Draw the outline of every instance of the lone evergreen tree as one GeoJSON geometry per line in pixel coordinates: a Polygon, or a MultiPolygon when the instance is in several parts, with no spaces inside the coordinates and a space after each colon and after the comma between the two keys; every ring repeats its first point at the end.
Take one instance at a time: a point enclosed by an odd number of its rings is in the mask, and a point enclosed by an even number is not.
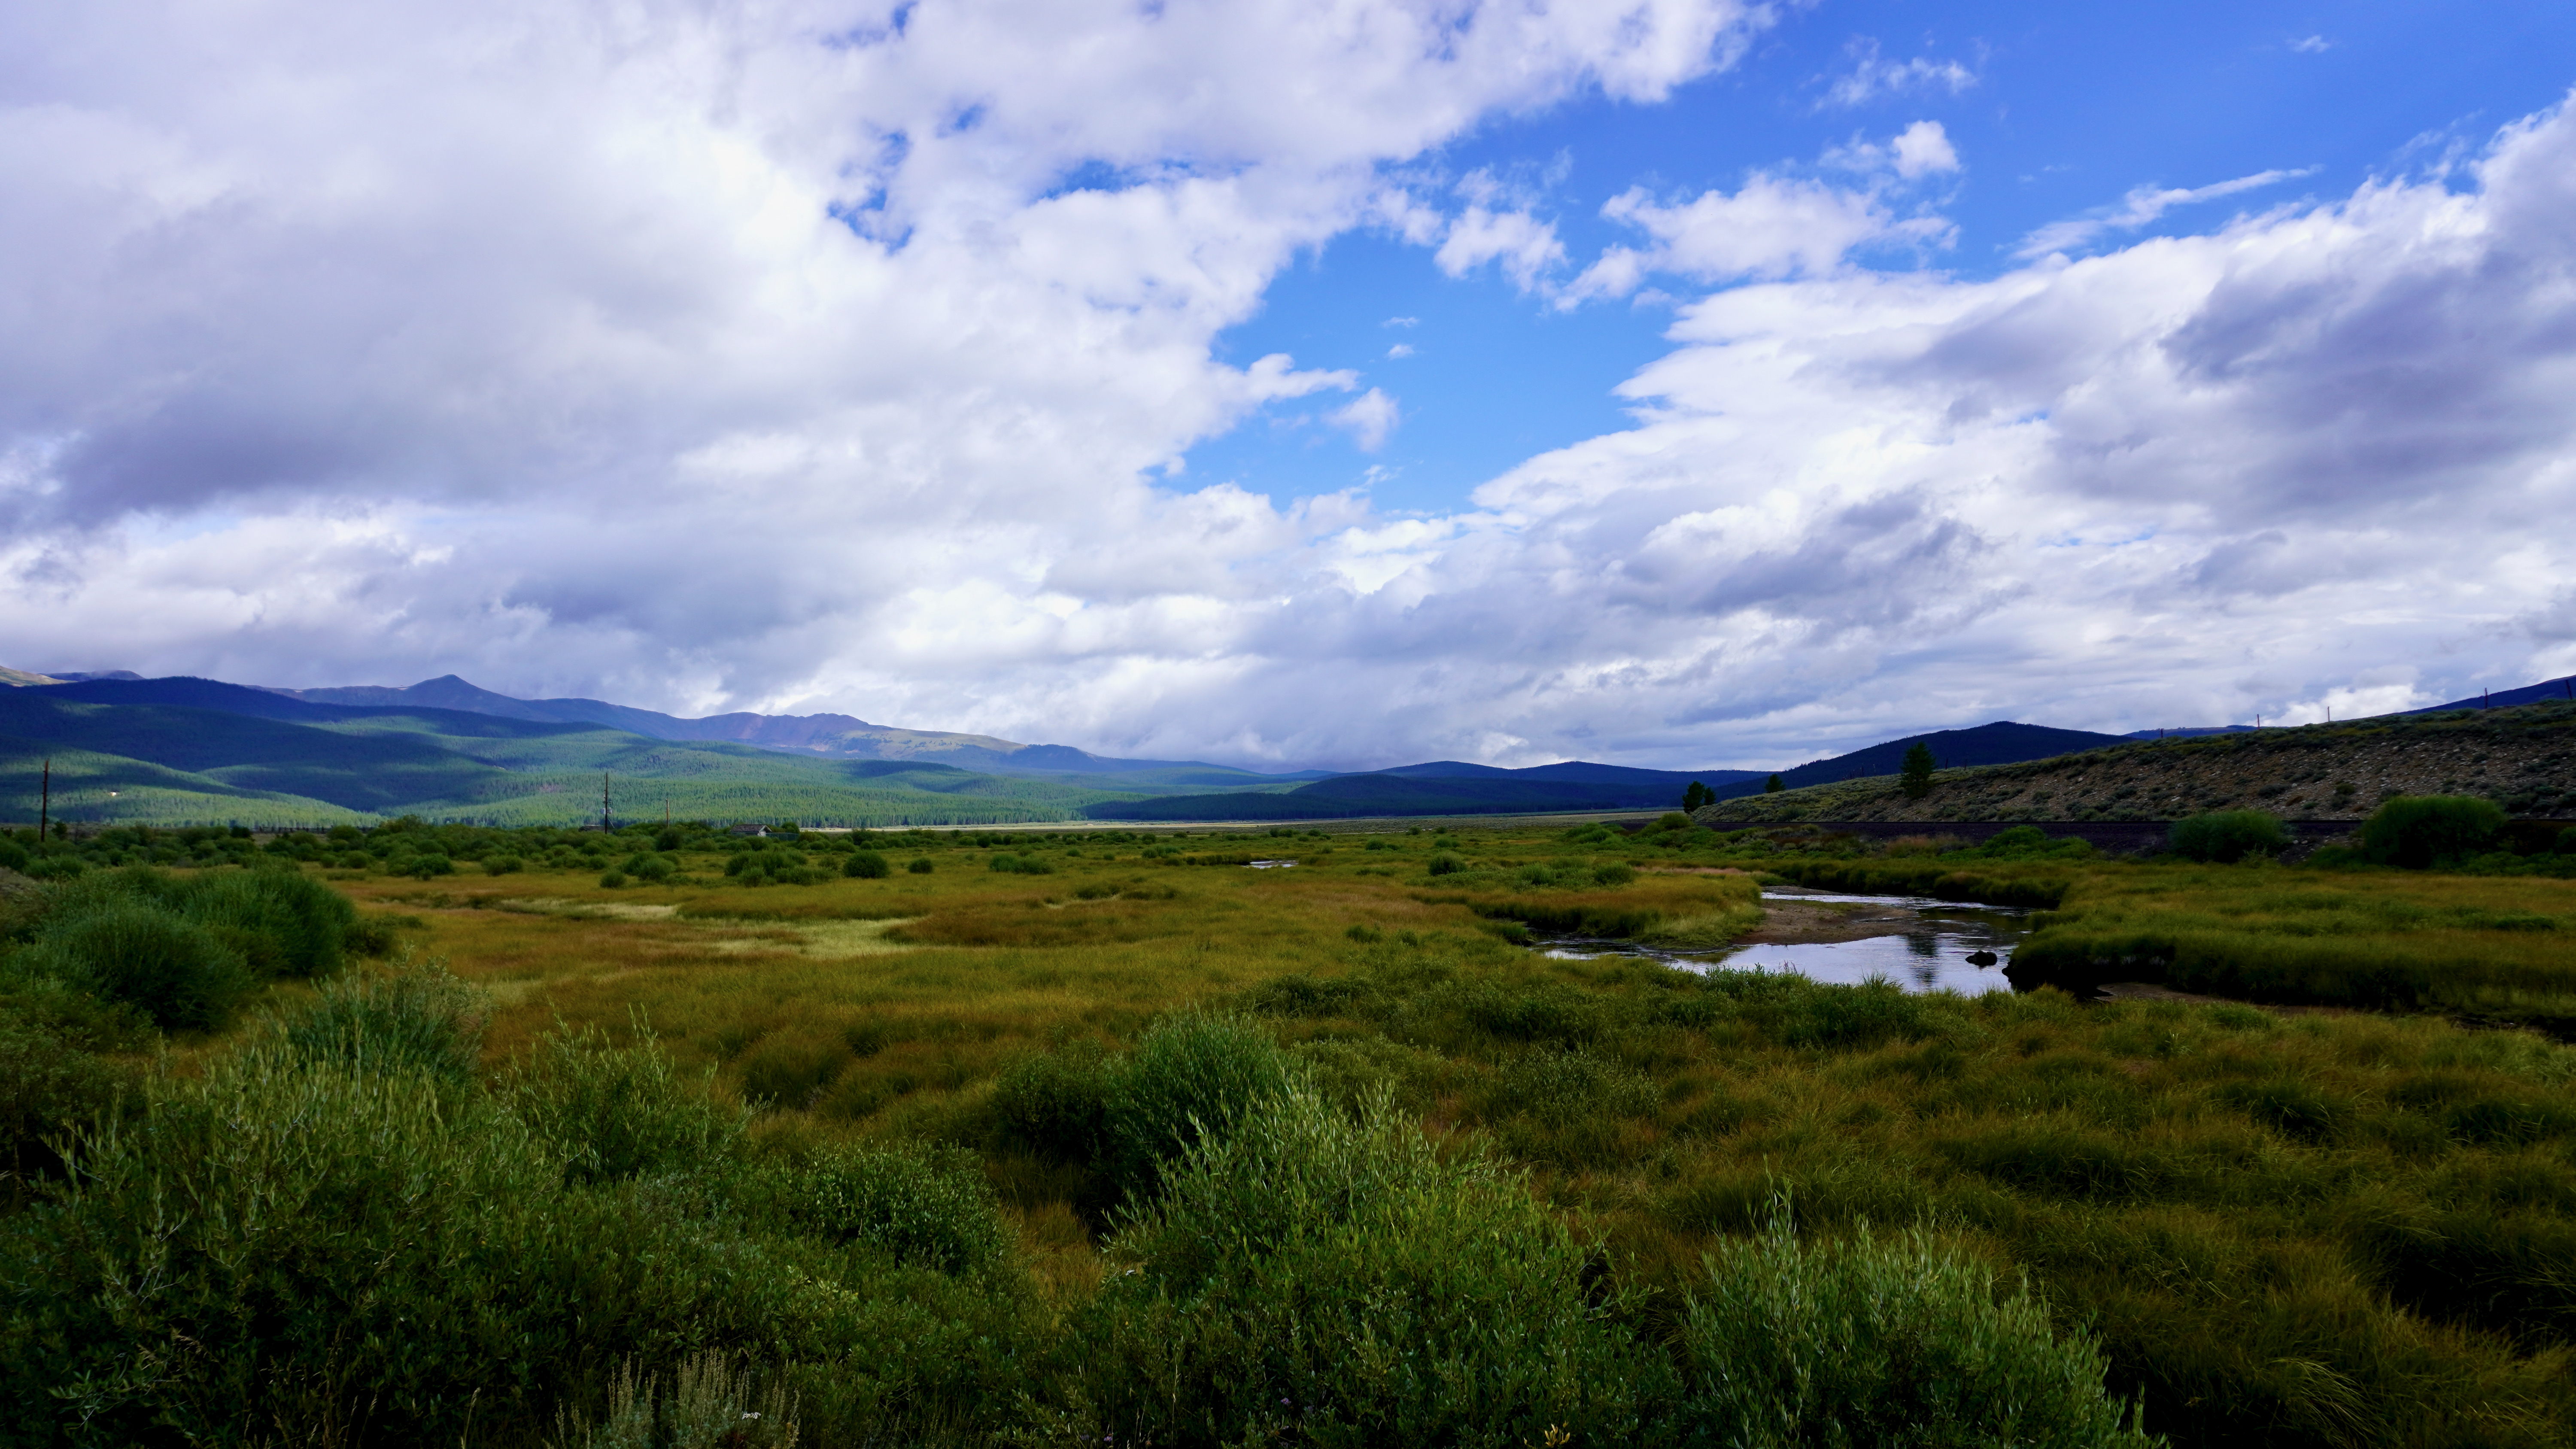
{"type": "Polygon", "coordinates": [[[1713,801],[1713,792],[1702,782],[1694,780],[1687,787],[1682,798],[1681,808],[1686,813],[1695,812],[1713,801]]]}
{"type": "Polygon", "coordinates": [[[1910,746],[1903,759],[1900,778],[1903,791],[1909,799],[1922,799],[1930,793],[1937,764],[1928,743],[1919,740],[1910,746]]]}
{"type": "Polygon", "coordinates": [[[1780,793],[1786,789],[1781,773],[1773,773],[1768,778],[1764,786],[1764,793],[1780,793]]]}

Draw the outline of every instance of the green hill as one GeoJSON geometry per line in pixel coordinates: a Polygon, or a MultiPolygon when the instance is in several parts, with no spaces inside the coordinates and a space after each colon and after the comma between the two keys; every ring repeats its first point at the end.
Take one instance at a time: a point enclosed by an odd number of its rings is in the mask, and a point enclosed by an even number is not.
{"type": "Polygon", "coordinates": [[[795,819],[816,824],[870,825],[998,823],[1072,818],[1083,806],[1135,797],[1070,783],[994,776],[919,762],[805,758],[727,742],[673,742],[591,724],[509,720],[455,710],[331,708],[282,699],[242,703],[304,718],[282,719],[177,705],[97,703],[24,687],[0,695],[0,813],[16,821],[36,818],[42,761],[55,760],[55,818],[94,822],[316,824],[399,815],[516,825],[584,823],[598,818],[603,773],[615,815],[703,819],[795,819]]]}

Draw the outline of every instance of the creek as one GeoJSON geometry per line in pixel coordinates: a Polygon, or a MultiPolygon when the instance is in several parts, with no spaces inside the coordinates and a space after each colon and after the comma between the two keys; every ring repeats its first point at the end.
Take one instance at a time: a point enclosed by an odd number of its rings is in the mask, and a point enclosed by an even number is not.
{"type": "Polygon", "coordinates": [[[1762,892],[1766,901],[1904,909],[1912,919],[1890,923],[1890,933],[1834,942],[1741,945],[1714,951],[1672,951],[1634,941],[1559,935],[1534,935],[1532,943],[1552,958],[1571,959],[1616,955],[1654,959],[1681,969],[1795,972],[1818,982],[1855,985],[1880,977],[1915,992],[1954,991],[1966,996],[2015,988],[2004,974],[2013,949],[2027,932],[2027,909],[1958,903],[1923,897],[1861,895],[1776,887],[1762,892]],[[1980,966],[1968,958],[1981,952],[1994,956],[1994,963],[1980,966]]]}

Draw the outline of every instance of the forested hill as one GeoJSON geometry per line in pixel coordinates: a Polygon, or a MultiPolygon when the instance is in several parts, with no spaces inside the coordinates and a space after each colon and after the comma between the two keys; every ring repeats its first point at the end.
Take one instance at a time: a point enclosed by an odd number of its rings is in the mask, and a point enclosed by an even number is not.
{"type": "MultiPolygon", "coordinates": [[[[1796,788],[1897,773],[1908,750],[1918,743],[1929,746],[1939,767],[1952,768],[2022,762],[2102,748],[2124,742],[2119,736],[2006,721],[1971,728],[1934,732],[1892,740],[1840,756],[1810,762],[1780,772],[1785,787],[1796,788]]],[[[1740,784],[1716,788],[1721,799],[1760,790],[1759,782],[1750,791],[1740,784]]]]}

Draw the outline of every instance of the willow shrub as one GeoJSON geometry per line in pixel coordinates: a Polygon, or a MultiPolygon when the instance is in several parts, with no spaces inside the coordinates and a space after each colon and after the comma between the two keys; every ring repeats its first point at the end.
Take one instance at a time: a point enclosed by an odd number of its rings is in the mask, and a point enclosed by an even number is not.
{"type": "Polygon", "coordinates": [[[326,976],[343,966],[357,919],[351,903],[327,886],[291,870],[262,869],[178,878],[143,867],[97,873],[52,887],[26,930],[32,939],[12,955],[7,972],[22,981],[49,981],[137,1008],[165,1030],[211,1030],[227,1024],[250,993],[269,978],[326,976]]]}
{"type": "Polygon", "coordinates": [[[2492,801],[2466,796],[2399,796],[2381,803],[2362,828],[2364,850],[2373,861],[2412,869],[2427,869],[2443,858],[2470,855],[2482,850],[2506,824],[2506,812],[2492,801]]]}
{"type": "Polygon", "coordinates": [[[675,1364],[711,1348],[752,1348],[777,1362],[823,1437],[907,1442],[991,1420],[1009,1402],[1026,1323],[1001,1267],[1007,1235],[977,1174],[956,1160],[905,1148],[747,1161],[736,1116],[692,1093],[654,1049],[558,1037],[491,1093],[444,1068],[456,1055],[416,1049],[425,1036],[467,1029],[452,994],[400,978],[370,997],[346,991],[195,1077],[158,1081],[138,1109],[92,1130],[34,1205],[0,1220],[0,1403],[0,1443],[235,1444],[285,1424],[368,1444],[519,1442],[599,1401],[616,1376],[675,1364]]]}
{"type": "Polygon", "coordinates": [[[1863,1232],[1841,1244],[1801,1245],[1782,1205],[1768,1229],[1753,1237],[1718,1240],[1684,1312],[1678,1343],[1690,1384],[1678,1427],[1688,1441],[1763,1449],[1846,1445],[1971,1446],[2006,1444],[2043,1449],[2157,1444],[2104,1388],[2106,1361],[2088,1337],[2053,1334],[2046,1309],[2023,1289],[2000,1296],[1990,1271],[1918,1229],[1888,1240],[1863,1232]]]}
{"type": "Polygon", "coordinates": [[[1450,1156],[1380,1095],[1352,1116],[1304,1086],[1291,1086],[1193,1147],[1166,1174],[1164,1195],[1112,1241],[1112,1253],[1137,1265],[1113,1279],[1077,1322],[1059,1429],[1081,1438],[1191,1445],[1289,1441],[1313,1444],[1521,1445],[1530,1442],[1624,1442],[1642,1429],[1641,1410],[1674,1392],[1669,1358],[1641,1346],[1619,1321],[1622,1300],[1586,1287],[1593,1249],[1531,1195],[1521,1177],[1479,1154],[1450,1156]]]}
{"type": "Polygon", "coordinates": [[[381,1071],[413,1071],[460,1087],[475,1080],[489,1005],[486,996],[447,972],[441,962],[414,963],[406,958],[385,974],[348,977],[323,984],[311,1005],[271,1024],[272,1037],[299,1060],[381,1071]]]}
{"type": "Polygon", "coordinates": [[[2251,855],[2277,855],[2290,844],[2281,820],[2269,812],[2254,810],[2205,812],[2175,822],[2167,832],[2171,851],[2195,862],[2233,864],[2251,855]]]}
{"type": "Polygon", "coordinates": [[[132,1005],[164,1030],[210,1030],[226,1024],[260,980],[238,947],[205,926],[144,899],[102,898],[74,916],[49,920],[36,941],[11,960],[12,971],[28,977],[49,978],[107,1001],[132,1005]]]}

